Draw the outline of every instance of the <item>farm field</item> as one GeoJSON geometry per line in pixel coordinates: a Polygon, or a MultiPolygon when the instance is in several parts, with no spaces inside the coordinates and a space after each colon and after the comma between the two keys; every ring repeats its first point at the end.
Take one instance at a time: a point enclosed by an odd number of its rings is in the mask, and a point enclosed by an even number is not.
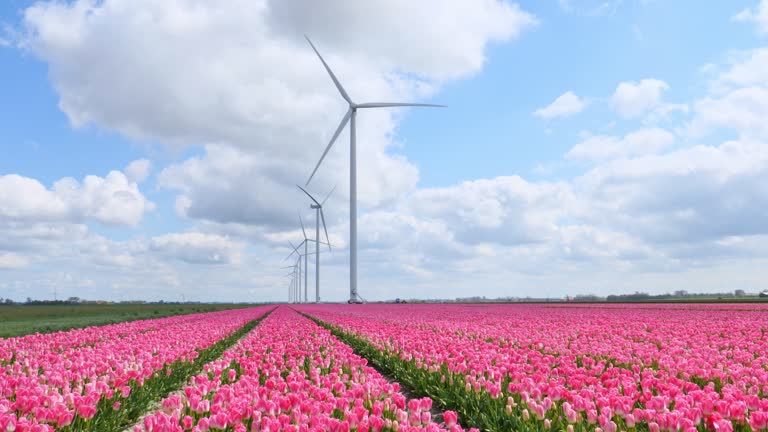
{"type": "Polygon", "coordinates": [[[598,431],[754,431],[768,429],[768,305],[741,304],[429,305],[388,305],[280,305],[196,314],[117,324],[52,334],[0,339],[0,431],[396,431],[598,431]]]}
{"type": "Polygon", "coordinates": [[[78,304],[74,305],[0,305],[0,337],[20,336],[37,332],[46,333],[90,326],[111,324],[136,320],[157,318],[178,315],[248,307],[253,305],[231,304],[78,304]]]}
{"type": "Polygon", "coordinates": [[[417,392],[430,396],[443,407],[456,410],[463,421],[484,430],[598,430],[612,432],[619,430],[682,431],[709,430],[762,430],[768,428],[768,309],[763,305],[605,305],[550,306],[540,305],[376,305],[356,307],[303,306],[298,309],[333,327],[333,331],[380,368],[417,392]]]}
{"type": "Polygon", "coordinates": [[[119,430],[128,426],[159,397],[175,389],[207,362],[216,358],[240,336],[252,328],[271,307],[258,307],[137,321],[42,335],[37,334],[14,338],[0,339],[0,431],[48,431],[55,430],[78,431],[96,431],[119,430]]]}

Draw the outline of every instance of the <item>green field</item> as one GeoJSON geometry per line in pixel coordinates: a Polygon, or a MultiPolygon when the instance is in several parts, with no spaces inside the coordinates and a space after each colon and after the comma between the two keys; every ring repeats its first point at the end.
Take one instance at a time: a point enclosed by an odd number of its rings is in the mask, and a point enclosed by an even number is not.
{"type": "Polygon", "coordinates": [[[18,336],[37,332],[46,333],[90,326],[109,324],[134,320],[156,318],[177,315],[249,307],[254,305],[242,304],[91,304],[84,305],[78,304],[66,305],[0,305],[0,337],[7,337],[18,336]]]}

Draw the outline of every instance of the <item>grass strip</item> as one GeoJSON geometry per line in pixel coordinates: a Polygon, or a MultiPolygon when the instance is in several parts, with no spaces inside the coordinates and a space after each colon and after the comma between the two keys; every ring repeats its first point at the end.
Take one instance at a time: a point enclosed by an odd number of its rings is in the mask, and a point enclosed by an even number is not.
{"type": "Polygon", "coordinates": [[[256,327],[259,323],[276,309],[272,309],[259,318],[249,322],[225,338],[220,340],[210,347],[199,352],[199,356],[192,362],[178,360],[155,372],[151,378],[145,380],[141,387],[134,379],[128,384],[132,389],[128,397],[122,397],[119,389],[115,389],[115,396],[111,398],[103,398],[99,401],[95,415],[89,419],[76,416],[71,424],[56,430],[70,432],[120,432],[134,425],[148,409],[171,393],[177,390],[193,376],[201,372],[204,365],[218,358],[241,338],[256,327]]]}
{"type": "Polygon", "coordinates": [[[130,322],[140,320],[154,319],[182,315],[260,306],[256,304],[188,304],[177,305],[173,304],[83,305],[4,305],[0,304],[0,338],[17,337],[37,333],[43,334],[82,328],[130,322]]]}

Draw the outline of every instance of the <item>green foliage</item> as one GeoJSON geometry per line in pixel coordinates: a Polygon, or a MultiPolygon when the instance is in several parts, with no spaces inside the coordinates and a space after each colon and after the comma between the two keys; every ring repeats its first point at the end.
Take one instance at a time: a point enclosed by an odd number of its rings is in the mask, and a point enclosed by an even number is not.
{"type": "Polygon", "coordinates": [[[0,337],[12,337],[35,333],[49,333],[98,325],[104,325],[137,320],[204,312],[208,312],[254,306],[242,304],[80,304],[34,305],[18,304],[14,305],[3,305],[0,309],[0,337]]]}

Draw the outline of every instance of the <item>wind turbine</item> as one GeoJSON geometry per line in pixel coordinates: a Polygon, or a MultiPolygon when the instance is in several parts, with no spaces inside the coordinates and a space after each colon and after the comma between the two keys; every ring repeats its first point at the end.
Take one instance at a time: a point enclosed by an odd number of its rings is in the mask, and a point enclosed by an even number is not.
{"type": "Polygon", "coordinates": [[[298,303],[301,303],[301,281],[302,273],[301,258],[304,257],[304,302],[308,302],[307,293],[307,274],[308,270],[307,263],[307,255],[310,255],[314,253],[308,253],[307,248],[308,241],[314,241],[307,238],[303,225],[303,221],[299,215],[304,235],[304,240],[296,246],[291,242],[289,240],[289,243],[294,250],[284,259],[290,258],[294,253],[297,254],[297,263],[296,265],[298,269],[297,283],[298,293],[297,292],[298,303]],[[303,244],[305,247],[304,255],[299,250],[303,244]]]}
{"type": "Polygon", "coordinates": [[[444,105],[405,103],[354,103],[333,72],[309,38],[305,36],[310,45],[319,58],[343,99],[347,102],[349,107],[305,185],[308,185],[335,141],[348,122],[350,123],[350,296],[349,303],[359,303],[357,285],[357,193],[356,146],[356,117],[358,109],[413,106],[430,107],[444,107],[444,105]]]}
{"type": "MultiPolygon", "coordinates": [[[[322,209],[324,204],[333,192],[335,189],[335,185],[321,202],[319,202],[301,186],[297,185],[297,187],[305,193],[314,203],[310,205],[310,209],[315,209],[316,213],[316,235],[315,239],[316,247],[316,303],[320,302],[319,290],[320,272],[320,264],[319,259],[320,255],[319,250],[320,241],[319,236],[319,226],[321,219],[322,221],[328,246],[330,251],[331,247],[324,218],[324,214],[322,209]]],[[[303,229],[303,223],[302,225],[302,231],[303,229]]],[[[306,232],[305,237],[306,239],[306,232]]]]}
{"type": "Polygon", "coordinates": [[[291,273],[286,274],[285,277],[291,277],[291,280],[289,284],[288,291],[288,302],[290,303],[292,302],[293,294],[293,285],[295,277],[295,265],[290,266],[282,267],[280,268],[282,269],[292,269],[291,273]]]}
{"type": "Polygon", "coordinates": [[[301,258],[302,256],[298,249],[302,245],[297,246],[293,245],[293,243],[289,241],[290,246],[293,250],[285,259],[290,258],[295,252],[298,256],[297,264],[293,266],[297,268],[297,275],[296,280],[297,284],[298,294],[296,297],[298,303],[300,303],[301,297],[300,295],[301,291],[301,258]]]}

